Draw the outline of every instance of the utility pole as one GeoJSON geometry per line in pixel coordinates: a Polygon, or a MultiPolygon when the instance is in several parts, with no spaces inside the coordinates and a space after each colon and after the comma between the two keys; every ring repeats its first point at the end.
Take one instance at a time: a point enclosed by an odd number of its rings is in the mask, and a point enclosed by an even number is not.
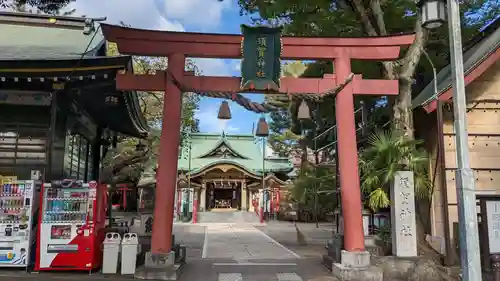
{"type": "Polygon", "coordinates": [[[456,188],[458,203],[460,251],[462,274],[463,281],[475,281],[482,280],[479,243],[475,191],[474,176],[469,161],[469,152],[466,114],[467,110],[464,75],[460,17],[458,0],[448,0],[448,21],[452,76],[453,80],[452,84],[454,115],[454,126],[456,142],[457,164],[456,177],[456,188]]]}

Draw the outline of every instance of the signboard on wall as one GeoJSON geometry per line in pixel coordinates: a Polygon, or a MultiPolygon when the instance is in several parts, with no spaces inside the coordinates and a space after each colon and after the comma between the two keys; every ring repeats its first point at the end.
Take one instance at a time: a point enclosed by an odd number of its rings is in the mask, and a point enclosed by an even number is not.
{"type": "Polygon", "coordinates": [[[487,224],[489,243],[489,251],[491,254],[496,253],[500,253],[500,201],[486,201],[486,206],[487,224]]]}
{"type": "Polygon", "coordinates": [[[280,86],[281,66],[280,56],[282,51],[281,32],[281,28],[259,27],[253,27],[242,25],[243,40],[242,45],[242,54],[243,58],[241,64],[241,90],[259,90],[264,91],[269,90],[278,91],[280,86]]]}

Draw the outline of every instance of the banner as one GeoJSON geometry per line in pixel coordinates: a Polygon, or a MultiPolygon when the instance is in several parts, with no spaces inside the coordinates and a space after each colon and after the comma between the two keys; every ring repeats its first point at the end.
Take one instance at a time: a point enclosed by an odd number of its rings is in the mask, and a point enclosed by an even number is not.
{"type": "Polygon", "coordinates": [[[278,91],[280,86],[281,64],[280,58],[282,50],[281,32],[281,28],[259,27],[250,27],[242,24],[243,41],[242,44],[242,53],[243,57],[241,65],[241,90],[248,91],[258,90],[261,91],[278,91]]]}

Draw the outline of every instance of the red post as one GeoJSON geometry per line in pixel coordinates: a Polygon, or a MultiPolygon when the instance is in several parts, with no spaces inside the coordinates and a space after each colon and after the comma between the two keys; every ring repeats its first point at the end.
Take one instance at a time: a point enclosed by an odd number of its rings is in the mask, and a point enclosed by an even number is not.
{"type": "Polygon", "coordinates": [[[197,223],[197,214],[198,204],[198,200],[196,199],[194,200],[193,201],[193,212],[192,223],[195,224],[197,223]]]}
{"type": "Polygon", "coordinates": [[[276,192],[276,212],[278,213],[280,209],[280,190],[279,188],[276,192]]]}
{"type": "Polygon", "coordinates": [[[177,214],[175,215],[180,216],[181,203],[181,199],[182,195],[180,190],[177,190],[177,214]]]}
{"type": "Polygon", "coordinates": [[[270,188],[269,192],[270,196],[269,195],[270,199],[269,214],[269,215],[274,214],[274,188],[270,188]]]}
{"type": "Polygon", "coordinates": [[[260,223],[264,223],[264,209],[261,205],[259,212],[259,215],[260,223]]]}
{"type": "MultiPolygon", "coordinates": [[[[153,254],[167,254],[171,251],[172,241],[173,217],[174,201],[177,182],[177,172],[181,119],[182,93],[176,86],[168,76],[166,82],[166,87],[165,100],[163,108],[162,131],[160,143],[155,200],[154,220],[151,250],[153,254]]],[[[185,64],[185,56],[182,54],[172,54],[168,56],[168,70],[177,80],[182,80],[185,64]]]]}
{"type": "MultiPolygon", "coordinates": [[[[360,183],[358,167],[358,161],[354,109],[354,101],[352,84],[347,86],[336,96],[336,118],[338,142],[338,155],[340,171],[340,186],[342,213],[344,220],[344,246],[346,251],[353,252],[359,252],[364,251],[364,236],[362,220],[362,209],[360,183]]],[[[351,72],[350,59],[346,56],[335,60],[335,70],[338,83],[343,83],[343,81],[351,72]]]]}

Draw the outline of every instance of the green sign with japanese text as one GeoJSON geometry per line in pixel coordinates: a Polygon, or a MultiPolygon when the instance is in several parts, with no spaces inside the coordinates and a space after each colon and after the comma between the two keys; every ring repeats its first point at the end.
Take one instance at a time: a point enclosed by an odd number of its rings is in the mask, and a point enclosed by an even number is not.
{"type": "Polygon", "coordinates": [[[278,92],[280,85],[281,63],[280,58],[282,50],[281,32],[281,28],[259,27],[253,27],[242,25],[243,40],[242,45],[242,52],[243,58],[241,64],[241,89],[249,91],[255,90],[264,91],[269,90],[278,92]]]}

